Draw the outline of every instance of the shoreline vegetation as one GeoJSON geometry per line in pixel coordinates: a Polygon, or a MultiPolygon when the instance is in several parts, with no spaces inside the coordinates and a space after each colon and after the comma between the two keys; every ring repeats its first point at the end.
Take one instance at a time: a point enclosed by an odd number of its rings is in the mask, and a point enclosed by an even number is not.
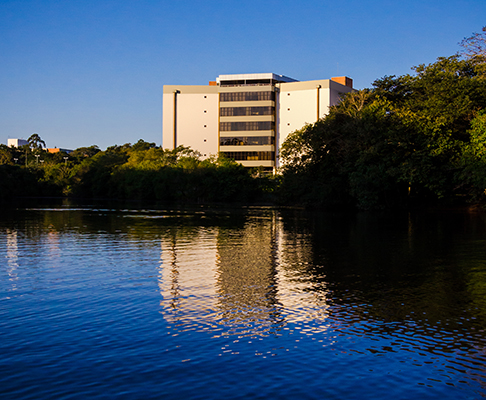
{"type": "Polygon", "coordinates": [[[66,197],[84,199],[118,199],[183,204],[233,203],[246,204],[263,203],[284,206],[300,206],[323,209],[343,208],[368,210],[375,209],[474,206],[486,206],[486,28],[462,41],[463,54],[439,58],[435,63],[414,67],[414,75],[386,76],[373,82],[372,88],[355,91],[344,96],[338,105],[331,107],[328,116],[291,134],[282,146],[280,157],[281,167],[276,176],[265,176],[260,169],[248,170],[232,160],[216,155],[202,161],[198,152],[182,146],[170,151],[140,139],[137,143],[111,146],[103,152],[96,146],[78,148],[69,154],[61,152],[51,154],[44,150],[45,144],[37,134],[31,136],[27,145],[17,148],[0,145],[0,201],[7,201],[21,197],[66,197]]]}

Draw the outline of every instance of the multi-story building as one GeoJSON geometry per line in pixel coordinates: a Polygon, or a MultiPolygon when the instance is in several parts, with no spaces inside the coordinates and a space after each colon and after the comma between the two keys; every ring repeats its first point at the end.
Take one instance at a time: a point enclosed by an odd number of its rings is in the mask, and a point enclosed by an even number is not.
{"type": "Polygon", "coordinates": [[[27,140],[15,138],[9,138],[7,141],[8,148],[9,147],[20,147],[29,144],[29,143],[27,140]]]}
{"type": "Polygon", "coordinates": [[[342,94],[352,91],[352,79],[345,77],[333,78],[329,80],[298,81],[288,77],[271,73],[243,74],[221,75],[207,86],[165,85],[163,89],[163,147],[171,149],[183,145],[199,151],[204,159],[211,154],[222,153],[247,167],[263,167],[271,169],[279,166],[279,149],[289,133],[301,128],[308,123],[313,123],[327,114],[330,106],[336,104],[342,94]]]}

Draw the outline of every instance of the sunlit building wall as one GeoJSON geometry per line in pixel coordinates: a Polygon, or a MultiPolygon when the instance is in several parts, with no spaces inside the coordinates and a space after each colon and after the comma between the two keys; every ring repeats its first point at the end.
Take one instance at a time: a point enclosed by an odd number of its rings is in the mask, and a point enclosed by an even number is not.
{"type": "Polygon", "coordinates": [[[301,82],[285,76],[271,73],[243,74],[221,75],[207,86],[165,85],[163,91],[163,147],[172,149],[182,145],[198,151],[203,158],[222,153],[246,167],[264,167],[269,169],[279,167],[279,148],[289,134],[309,123],[313,123],[327,114],[331,105],[337,104],[343,94],[352,91],[352,79],[345,77],[301,82]]]}
{"type": "Polygon", "coordinates": [[[7,141],[8,148],[9,147],[20,147],[29,144],[29,143],[27,140],[15,138],[9,138],[7,141]]]}

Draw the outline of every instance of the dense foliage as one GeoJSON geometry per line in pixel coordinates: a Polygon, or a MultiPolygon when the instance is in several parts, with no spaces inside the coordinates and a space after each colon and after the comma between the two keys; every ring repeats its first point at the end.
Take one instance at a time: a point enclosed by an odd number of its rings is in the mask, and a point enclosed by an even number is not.
{"type": "Polygon", "coordinates": [[[102,152],[95,146],[80,148],[69,154],[61,152],[51,154],[34,145],[28,145],[18,149],[0,145],[0,200],[19,196],[70,196],[86,198],[101,198],[143,200],[171,202],[244,202],[262,199],[262,195],[272,189],[272,179],[264,178],[253,178],[245,168],[233,161],[222,158],[210,158],[202,161],[196,152],[181,146],[173,150],[161,149],[154,144],[140,140],[133,145],[113,146],[102,152]]]}
{"type": "Polygon", "coordinates": [[[338,106],[332,107],[327,117],[290,135],[282,147],[281,156],[284,163],[281,193],[284,202],[309,204],[319,206],[346,205],[366,209],[442,203],[453,204],[469,201],[484,201],[486,185],[486,157],[485,153],[486,125],[486,81],[483,76],[484,60],[478,56],[462,59],[458,55],[447,58],[440,58],[433,64],[414,67],[416,75],[390,76],[375,81],[372,89],[349,93],[338,106]]]}

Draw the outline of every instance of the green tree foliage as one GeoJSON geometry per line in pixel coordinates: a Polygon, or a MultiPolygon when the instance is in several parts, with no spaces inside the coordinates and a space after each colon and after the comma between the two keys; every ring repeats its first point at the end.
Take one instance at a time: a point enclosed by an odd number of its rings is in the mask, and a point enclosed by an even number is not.
{"type": "Polygon", "coordinates": [[[461,167],[460,181],[467,191],[473,200],[484,203],[486,199],[486,110],[482,110],[471,123],[471,128],[469,132],[470,136],[470,142],[465,146],[465,150],[461,159],[462,164],[461,167]]]}
{"type": "Polygon", "coordinates": [[[138,139],[140,140],[132,146],[132,150],[137,151],[149,150],[149,149],[157,147],[156,146],[156,144],[152,142],[146,142],[142,139],[138,139]]]}
{"type": "Polygon", "coordinates": [[[245,168],[233,161],[213,156],[205,160],[200,160],[200,154],[187,147],[180,146],[173,150],[161,149],[154,144],[140,140],[134,145],[111,146],[105,151],[101,151],[95,146],[77,149],[68,155],[61,152],[53,154],[47,153],[39,154],[39,161],[35,160],[29,149],[22,149],[30,157],[27,166],[23,164],[13,165],[11,161],[14,150],[6,147],[0,147],[0,158],[4,153],[5,167],[0,177],[1,200],[17,196],[73,196],[87,198],[102,198],[194,203],[203,202],[239,202],[250,201],[268,189],[271,185],[263,183],[263,179],[254,179],[245,168]],[[16,187],[20,181],[22,186],[16,187]]]}
{"type": "Polygon", "coordinates": [[[373,89],[349,93],[338,106],[332,107],[328,117],[291,134],[283,146],[281,156],[284,163],[281,193],[285,201],[331,206],[340,204],[353,205],[363,209],[402,206],[414,201],[420,203],[453,198],[464,193],[466,186],[473,183],[461,181],[461,166],[464,162],[463,155],[471,139],[470,126],[476,114],[486,106],[486,86],[484,80],[479,79],[474,61],[453,56],[448,58],[440,58],[433,64],[414,67],[416,74],[397,77],[391,76],[375,81],[373,89]]]}
{"type": "Polygon", "coordinates": [[[10,147],[10,148],[5,145],[1,144],[0,147],[0,165],[13,165],[14,163],[14,151],[12,147],[10,147]]]}
{"type": "Polygon", "coordinates": [[[69,154],[69,157],[76,160],[76,161],[81,162],[86,158],[92,157],[93,156],[99,152],[100,152],[100,149],[95,145],[88,147],[81,147],[73,151],[69,154]]]}
{"type": "Polygon", "coordinates": [[[406,194],[408,189],[408,179],[403,179],[403,171],[407,157],[413,150],[409,144],[403,141],[404,136],[410,135],[410,115],[405,115],[395,108],[388,100],[374,96],[370,91],[358,91],[350,94],[339,106],[332,109],[328,117],[293,134],[283,145],[281,156],[285,163],[281,192],[285,199],[292,202],[299,200],[305,203],[323,206],[356,205],[361,208],[372,208],[393,204],[401,194],[406,194]]]}
{"type": "Polygon", "coordinates": [[[151,147],[147,150],[131,149],[128,161],[112,173],[112,182],[113,194],[118,198],[153,200],[169,202],[220,202],[249,200],[256,192],[254,183],[250,175],[241,165],[223,158],[213,158],[201,161],[198,153],[186,147],[180,146],[173,150],[164,150],[151,147]]]}

